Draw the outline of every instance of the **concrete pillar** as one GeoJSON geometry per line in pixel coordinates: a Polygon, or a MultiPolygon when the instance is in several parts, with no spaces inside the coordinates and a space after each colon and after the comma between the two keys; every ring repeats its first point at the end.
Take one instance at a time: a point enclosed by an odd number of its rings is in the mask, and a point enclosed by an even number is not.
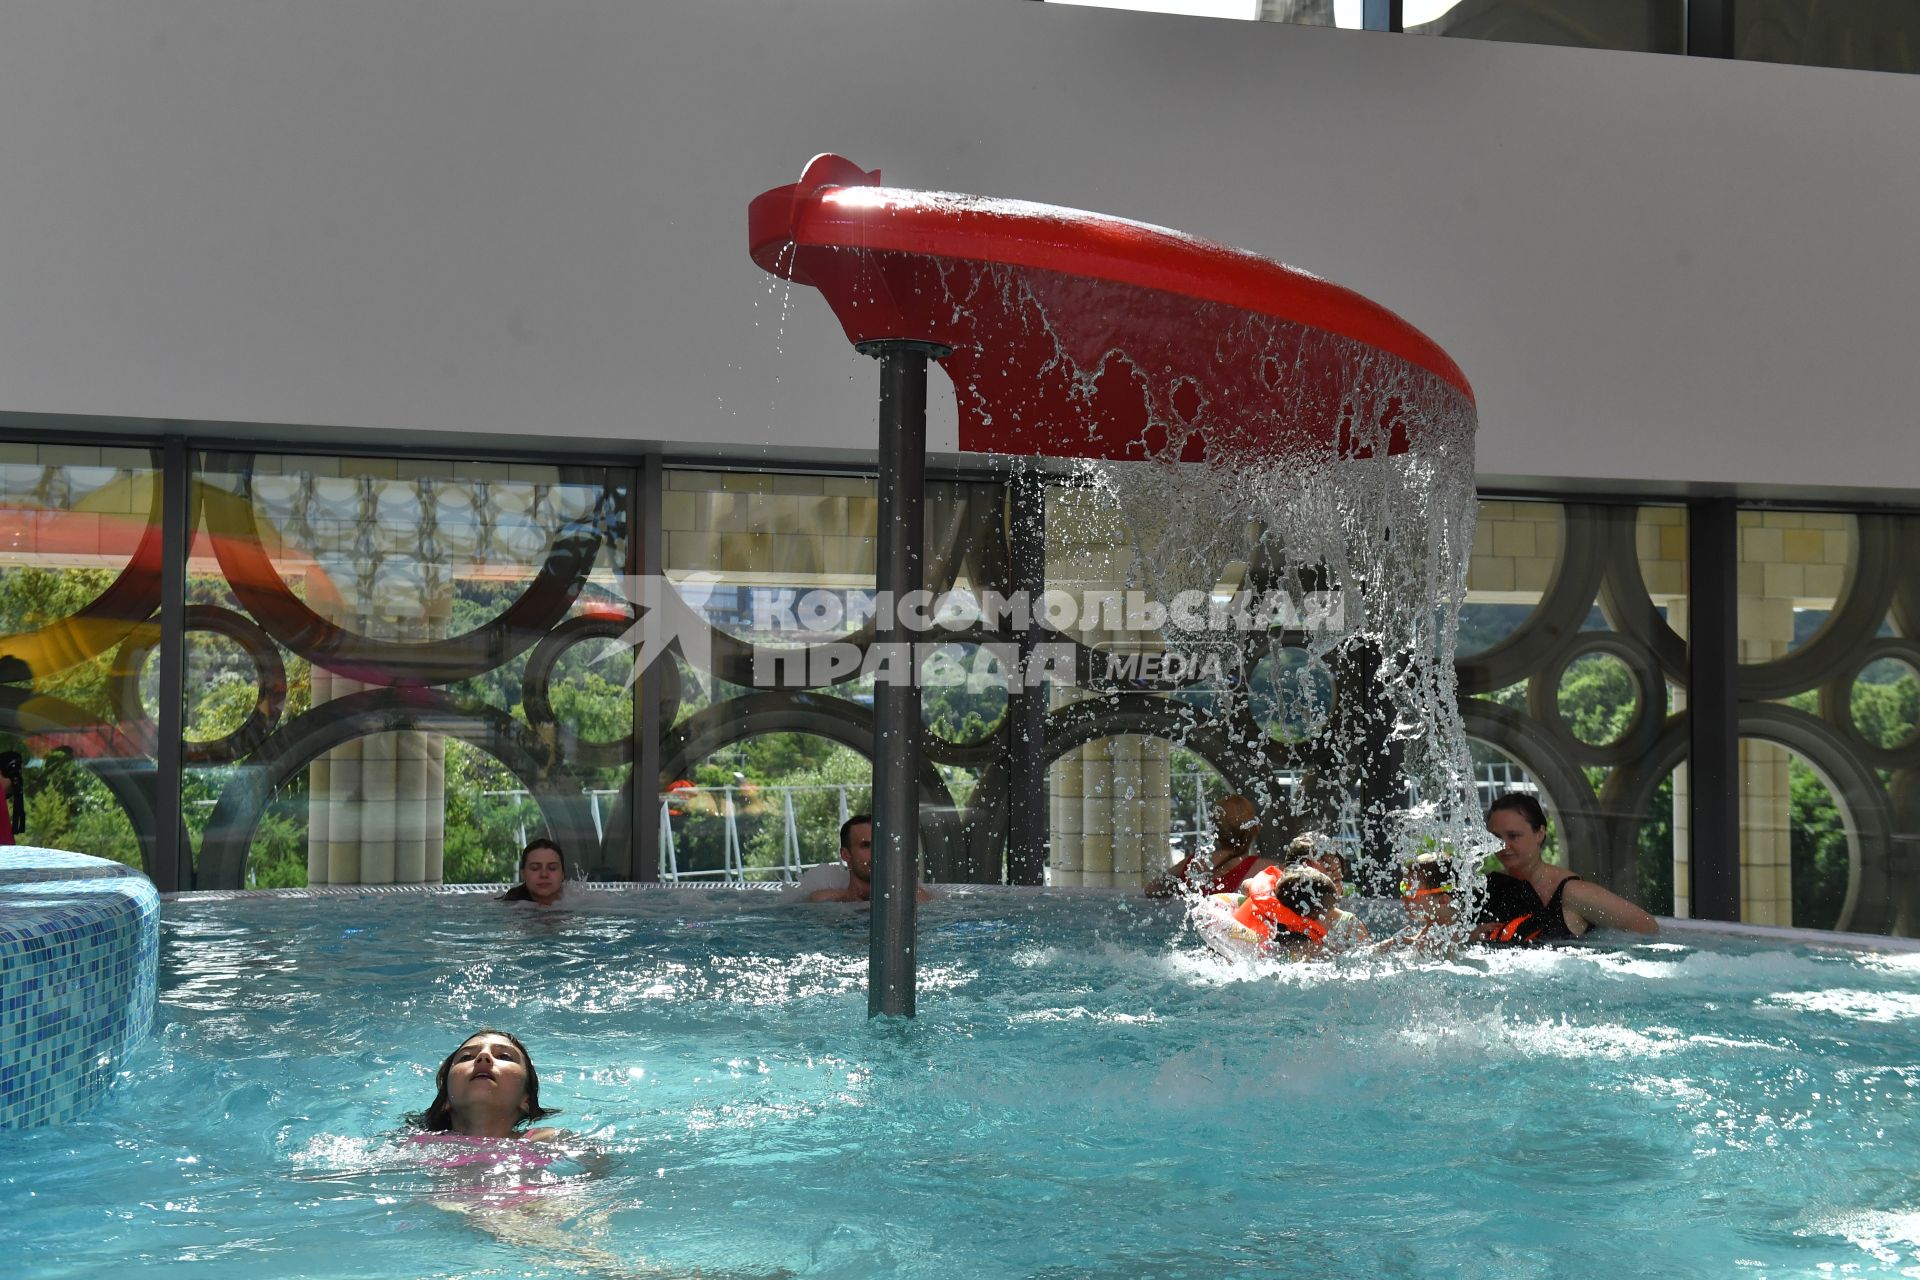
{"type": "MultiPolygon", "coordinates": [[[[1049,883],[1137,887],[1167,867],[1171,811],[1168,799],[1170,754],[1168,743],[1135,735],[1122,735],[1093,742],[1061,758],[1051,772],[1049,883]]],[[[1127,590],[1140,588],[1129,580],[1134,558],[1132,548],[1119,546],[1111,514],[1095,495],[1057,492],[1050,495],[1047,519],[1048,589],[1069,592],[1077,604],[1076,637],[1092,646],[1109,647],[1120,641],[1135,648],[1154,637],[1122,627],[1119,609],[1127,590]]],[[[1056,691],[1056,707],[1087,695],[1078,691],[1056,691]]]]}
{"type": "MultiPolygon", "coordinates": [[[[309,579],[309,605],[351,631],[384,639],[417,643],[447,635],[452,627],[453,561],[525,566],[532,542],[529,530],[543,522],[539,484],[479,470],[490,464],[415,464],[425,478],[403,478],[395,461],[341,459],[329,493],[331,520],[353,526],[375,554],[348,563],[330,562],[326,579],[309,579]],[[476,470],[471,478],[439,479],[448,468],[476,470]]],[[[444,873],[444,738],[409,730],[369,735],[328,752],[309,767],[309,883],[316,884],[440,883],[444,873]]],[[[311,675],[315,708],[371,686],[316,668],[311,675]]]]}
{"type": "MultiPolygon", "coordinates": [[[[1844,585],[1847,567],[1856,545],[1854,518],[1844,514],[1747,511],[1739,514],[1739,639],[1741,663],[1754,664],[1775,660],[1793,649],[1796,609],[1832,610],[1844,585]]],[[[1781,746],[1744,740],[1740,749],[1742,792],[1742,919],[1751,923],[1792,925],[1792,915],[1791,852],[1791,753],[1781,746]]]]}
{"type": "Polygon", "coordinates": [[[1077,748],[1060,756],[1050,772],[1050,818],[1048,880],[1052,885],[1073,886],[1081,885],[1084,774],[1084,748],[1077,748]]]}
{"type": "MultiPolygon", "coordinates": [[[[1636,520],[1636,548],[1642,580],[1654,605],[1664,607],[1669,625],[1684,640],[1689,634],[1686,513],[1682,507],[1640,507],[1636,520]]],[[[1690,773],[1685,761],[1674,769],[1670,822],[1673,835],[1672,855],[1673,913],[1677,919],[1690,916],[1690,812],[1690,773]]],[[[1673,711],[1683,711],[1686,705],[1685,689],[1672,689],[1671,696],[1673,711]]],[[[1660,708],[1647,708],[1645,712],[1657,714],[1660,708]]]]}

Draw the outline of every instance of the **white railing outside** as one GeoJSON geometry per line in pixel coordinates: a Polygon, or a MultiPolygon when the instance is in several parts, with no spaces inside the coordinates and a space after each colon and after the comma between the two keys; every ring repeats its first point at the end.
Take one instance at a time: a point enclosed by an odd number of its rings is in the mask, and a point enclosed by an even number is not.
{"type": "MultiPolygon", "coordinates": [[[[725,883],[794,882],[811,866],[837,861],[838,847],[805,846],[794,797],[832,792],[838,814],[835,829],[855,812],[850,792],[865,794],[867,788],[828,784],[753,786],[750,794],[740,786],[682,788],[660,794],[658,815],[659,880],[671,883],[709,881],[725,883]],[[697,809],[721,819],[719,865],[683,866],[684,861],[709,862],[685,848],[686,835],[675,826],[676,809],[683,826],[697,809]],[[774,817],[780,823],[779,858],[773,865],[747,866],[741,828],[743,816],[774,817]]],[[[1172,836],[1180,847],[1212,840],[1212,794],[1225,791],[1219,776],[1207,770],[1172,775],[1169,788],[1186,821],[1172,836]]],[[[1475,784],[1482,808],[1506,791],[1538,792],[1537,783],[1516,763],[1501,761],[1477,766],[1475,784]]],[[[622,795],[618,789],[598,789],[587,792],[597,836],[604,838],[606,812],[622,795]]],[[[489,790],[481,794],[521,803],[532,798],[525,789],[489,790]]],[[[1275,777],[1281,799],[1299,784],[1299,774],[1288,771],[1275,777]]],[[[524,819],[517,826],[522,846],[531,836],[524,819]]]]}

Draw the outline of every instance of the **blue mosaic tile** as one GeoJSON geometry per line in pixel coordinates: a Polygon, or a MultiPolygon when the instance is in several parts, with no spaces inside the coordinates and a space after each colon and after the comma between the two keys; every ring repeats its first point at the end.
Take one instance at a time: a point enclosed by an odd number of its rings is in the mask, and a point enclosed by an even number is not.
{"type": "Polygon", "coordinates": [[[17,846],[0,848],[0,1130],[54,1125],[79,1117],[100,1100],[123,1057],[140,1043],[153,1025],[156,1010],[160,901],[150,882],[138,872],[115,862],[62,851],[17,846]]]}

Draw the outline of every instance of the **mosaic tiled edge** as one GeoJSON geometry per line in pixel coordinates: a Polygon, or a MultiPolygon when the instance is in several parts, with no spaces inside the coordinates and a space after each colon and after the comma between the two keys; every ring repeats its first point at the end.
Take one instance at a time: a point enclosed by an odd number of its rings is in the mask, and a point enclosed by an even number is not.
{"type": "Polygon", "coordinates": [[[0,1130],[47,1126],[79,1117],[101,1099],[125,1055],[142,1041],[153,1025],[156,1007],[160,901],[151,883],[137,871],[111,861],[68,852],[18,846],[0,848],[0,1130]]]}

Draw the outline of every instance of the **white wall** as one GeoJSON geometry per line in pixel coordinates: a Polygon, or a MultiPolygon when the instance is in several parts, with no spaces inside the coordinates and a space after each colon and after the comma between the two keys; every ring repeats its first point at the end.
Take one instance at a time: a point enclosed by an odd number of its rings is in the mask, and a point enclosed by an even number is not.
{"type": "Polygon", "coordinates": [[[1168,224],[1286,260],[1370,294],[1437,338],[1479,390],[1485,476],[1919,491],[1920,78],[1212,21],[988,0],[10,0],[0,7],[0,412],[199,420],[517,438],[677,442],[777,456],[804,447],[870,450],[874,373],[805,290],[786,304],[745,256],[745,202],[831,148],[903,184],[1013,195],[1168,224]]]}

